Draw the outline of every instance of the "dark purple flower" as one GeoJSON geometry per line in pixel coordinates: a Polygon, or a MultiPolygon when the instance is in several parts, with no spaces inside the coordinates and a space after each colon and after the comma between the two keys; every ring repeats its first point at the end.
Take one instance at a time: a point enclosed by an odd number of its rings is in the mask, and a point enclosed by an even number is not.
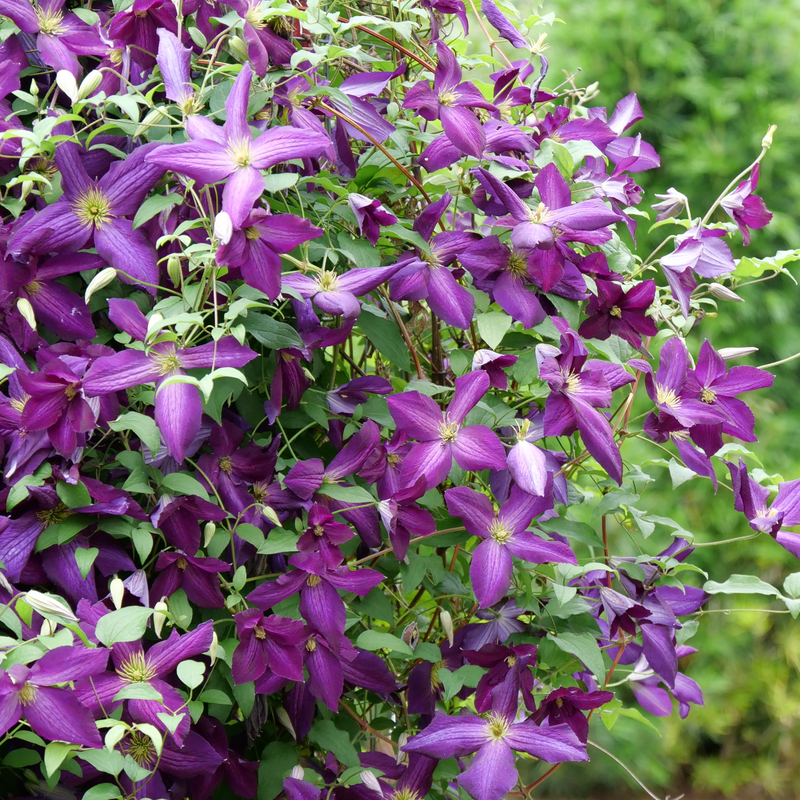
{"type": "Polygon", "coordinates": [[[234,651],[232,659],[232,675],[236,685],[257,680],[268,670],[272,673],[293,681],[303,681],[302,658],[299,646],[305,638],[302,622],[274,615],[267,617],[257,608],[250,608],[235,616],[237,633],[240,642],[234,651]]]}
{"type": "Polygon", "coordinates": [[[443,42],[437,41],[438,63],[435,71],[433,88],[425,81],[421,81],[407,91],[403,107],[417,110],[420,116],[429,121],[439,119],[446,134],[453,144],[466,154],[477,157],[482,155],[486,140],[482,127],[471,108],[481,108],[493,111],[495,107],[486,100],[477,88],[470,82],[462,82],[462,71],[454,54],[443,42]]]}
{"type": "Polygon", "coordinates": [[[460,757],[476,753],[469,766],[458,778],[459,785],[475,800],[500,800],[516,785],[518,777],[513,751],[524,752],[550,763],[569,761],[588,761],[585,747],[566,724],[539,729],[529,718],[519,723],[495,714],[486,719],[471,715],[452,718],[438,711],[431,724],[411,739],[402,749],[407,752],[417,752],[439,759],[460,757]]]}
{"type": "Polygon", "coordinates": [[[478,651],[464,650],[464,656],[469,663],[482,667],[488,670],[479,681],[475,694],[475,708],[480,713],[494,711],[496,715],[512,718],[516,715],[520,694],[528,711],[535,712],[535,701],[533,696],[534,678],[530,667],[535,667],[538,649],[536,645],[524,644],[505,646],[497,644],[486,644],[478,651]]]}
{"type": "Polygon", "coordinates": [[[760,165],[756,164],[753,168],[749,177],[738,185],[736,189],[722,200],[720,205],[737,224],[742,235],[744,245],[750,245],[750,229],[760,229],[766,227],[774,216],[767,208],[762,198],[753,193],[757,187],[760,171],[760,165]]]}
{"type": "Polygon", "coordinates": [[[169,597],[179,589],[183,589],[191,602],[202,608],[224,608],[224,598],[221,592],[218,573],[230,571],[231,565],[215,558],[204,558],[194,557],[182,552],[161,552],[156,563],[156,570],[160,573],[153,583],[151,591],[155,597],[169,597]]]}
{"type": "Polygon", "coordinates": [[[586,310],[587,318],[581,323],[578,332],[583,338],[605,340],[615,334],[637,348],[642,348],[642,337],[654,337],[658,331],[654,321],[646,313],[652,304],[655,296],[655,281],[651,280],[642,281],[626,291],[617,283],[600,280],[596,282],[597,295],[591,296],[586,310]]]}
{"type": "Polygon", "coordinates": [[[466,470],[501,469],[505,467],[505,455],[502,445],[494,432],[482,425],[463,426],[466,416],[485,394],[489,387],[489,377],[484,371],[470,373],[455,380],[455,395],[444,413],[432,398],[415,391],[392,395],[387,400],[392,415],[398,427],[407,437],[416,439],[418,443],[403,461],[401,479],[404,486],[412,486],[423,476],[428,490],[439,484],[448,476],[454,458],[459,466],[466,470]]]}
{"type": "Polygon", "coordinates": [[[575,687],[562,687],[551,692],[542,702],[539,708],[532,716],[533,721],[540,725],[546,721],[550,725],[565,723],[571,728],[581,742],[586,743],[589,731],[589,724],[583,712],[587,710],[599,708],[613,699],[614,693],[606,691],[584,692],[575,687]]]}
{"type": "Polygon", "coordinates": [[[348,197],[348,203],[354,214],[360,231],[372,245],[376,244],[380,234],[380,227],[384,225],[392,225],[397,223],[397,218],[382,205],[380,201],[361,194],[351,193],[348,197]]]}
{"type": "Polygon", "coordinates": [[[169,544],[185,552],[197,552],[201,543],[200,520],[218,522],[227,518],[228,512],[199,497],[188,495],[174,498],[168,495],[163,495],[151,516],[152,525],[161,530],[169,544]]]}
{"type": "Polygon", "coordinates": [[[337,522],[329,510],[315,502],[308,514],[308,527],[297,543],[298,550],[302,552],[319,552],[328,567],[334,569],[341,563],[343,558],[339,546],[350,539],[355,535],[351,528],[345,524],[337,522]]]}
{"type": "Polygon", "coordinates": [[[131,6],[115,14],[108,27],[108,34],[110,38],[124,42],[129,48],[131,59],[146,71],[152,69],[156,63],[156,54],[159,49],[159,39],[157,35],[161,30],[174,34],[177,32],[177,16],[175,6],[168,0],[135,0],[131,6]]]}
{"type": "Polygon", "coordinates": [[[263,14],[258,0],[233,0],[227,3],[244,19],[244,38],[248,48],[248,57],[252,63],[257,75],[263,78],[269,67],[270,62],[277,65],[288,64],[296,49],[292,41],[279,35],[270,25],[271,21],[262,19],[263,14]]]}
{"type": "Polygon", "coordinates": [[[368,401],[368,394],[386,395],[393,391],[392,385],[387,379],[370,375],[366,375],[354,379],[328,392],[327,397],[328,406],[333,413],[352,416],[356,407],[368,401]]]}
{"type": "Polygon", "coordinates": [[[255,208],[241,221],[241,229],[233,231],[230,239],[218,248],[216,257],[219,264],[240,269],[242,277],[246,283],[264,293],[272,303],[278,298],[281,288],[281,263],[280,254],[290,252],[300,244],[322,235],[322,229],[313,226],[309,220],[290,214],[270,215],[262,209],[255,208]]]}
{"type": "Polygon", "coordinates": [[[187,131],[192,142],[157,146],[147,157],[147,162],[186,176],[205,184],[217,183],[227,178],[223,194],[222,210],[229,214],[235,228],[242,228],[256,201],[264,191],[264,182],[261,171],[287,160],[313,156],[329,144],[327,138],[318,133],[286,127],[271,128],[254,141],[246,119],[252,72],[247,63],[238,75],[225,104],[228,117],[222,129],[203,116],[192,114],[187,123],[187,131]]]}
{"type": "Polygon", "coordinates": [[[445,494],[448,509],[452,515],[461,517],[468,532],[483,540],[473,552],[470,567],[470,576],[477,601],[481,608],[489,607],[504,597],[510,586],[513,569],[512,555],[531,563],[577,563],[576,557],[568,546],[559,542],[549,542],[537,535],[526,531],[533,518],[552,508],[552,501],[533,497],[516,488],[512,489],[510,499],[504,503],[496,514],[488,497],[467,487],[450,488],[445,494]]]}
{"type": "Polygon", "coordinates": [[[481,0],[480,8],[482,13],[499,34],[516,48],[526,50],[529,46],[525,39],[492,0],[481,0]]]}
{"type": "Polygon", "coordinates": [[[56,151],[55,160],[61,174],[64,197],[30,217],[15,229],[8,243],[8,252],[17,259],[23,254],[44,255],[52,252],[69,253],[94,246],[102,259],[117,270],[121,279],[129,283],[142,283],[146,291],[153,293],[160,280],[155,248],[140,229],[133,230],[132,221],[126,218],[135,213],[163,173],[163,168],[146,162],[146,156],[152,152],[152,144],[136,148],[124,161],[117,161],[97,182],[90,178],[80,158],[80,147],[70,142],[61,142],[56,151]]]}

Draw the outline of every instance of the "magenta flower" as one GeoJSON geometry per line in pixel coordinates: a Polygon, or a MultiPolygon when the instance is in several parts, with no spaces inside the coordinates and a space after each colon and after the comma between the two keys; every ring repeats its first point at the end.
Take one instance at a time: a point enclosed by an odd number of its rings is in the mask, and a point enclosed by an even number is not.
{"type": "Polygon", "coordinates": [[[300,244],[320,236],[324,230],[311,224],[309,220],[290,214],[270,215],[262,209],[253,209],[242,222],[240,230],[234,231],[229,241],[218,247],[217,262],[222,265],[240,269],[242,277],[246,283],[264,293],[274,303],[281,291],[281,263],[280,254],[290,252],[300,244]]]}
{"type": "Polygon", "coordinates": [[[136,212],[163,173],[163,168],[146,162],[146,156],[152,152],[152,144],[139,147],[123,161],[117,161],[97,182],[91,179],[82,162],[79,147],[71,142],[61,142],[56,151],[55,160],[61,174],[64,196],[55,203],[28,217],[14,231],[8,242],[8,253],[17,258],[23,254],[44,255],[54,252],[70,253],[93,246],[104,261],[119,271],[121,279],[129,283],[142,283],[147,291],[154,293],[159,281],[159,269],[156,262],[156,250],[140,229],[133,230],[132,221],[126,218],[136,212]]]}
{"type": "Polygon", "coordinates": [[[488,469],[503,469],[506,464],[504,449],[496,434],[484,425],[463,426],[465,418],[485,394],[489,387],[489,376],[483,371],[469,373],[456,379],[454,396],[446,412],[442,411],[432,398],[415,391],[392,395],[387,400],[392,415],[398,427],[406,437],[416,439],[418,443],[403,461],[401,479],[404,486],[412,486],[421,478],[425,479],[426,488],[430,489],[444,481],[451,469],[453,460],[463,469],[473,471],[488,469]]]}
{"type": "Polygon", "coordinates": [[[410,753],[421,753],[437,759],[457,758],[476,753],[468,768],[458,776],[458,783],[475,800],[500,800],[516,785],[518,777],[513,750],[523,752],[550,763],[570,761],[589,761],[585,747],[567,724],[562,724],[540,729],[529,719],[516,723],[503,716],[492,714],[486,719],[475,716],[450,717],[438,711],[432,722],[400,749],[410,753]]]}
{"type": "Polygon", "coordinates": [[[109,651],[101,648],[90,649],[80,646],[66,646],[50,650],[29,668],[21,664],[15,664],[6,671],[0,670],[0,735],[4,735],[24,717],[33,731],[47,740],[69,742],[97,748],[102,747],[102,741],[89,709],[68,689],[55,687],[102,673],[108,660],[109,651]]]}
{"type": "Polygon", "coordinates": [[[236,685],[257,680],[267,671],[291,681],[303,681],[303,660],[299,646],[306,639],[302,622],[274,615],[267,617],[257,608],[250,608],[235,616],[237,632],[240,642],[234,651],[232,659],[232,675],[236,685]]]}
{"type": "Polygon", "coordinates": [[[487,139],[480,123],[471,108],[481,108],[493,111],[495,107],[484,98],[480,91],[471,82],[462,82],[462,71],[454,54],[442,41],[437,41],[438,64],[435,71],[433,88],[425,81],[420,81],[405,94],[404,107],[417,110],[420,116],[429,121],[440,119],[445,133],[454,145],[463,152],[474,157],[481,157],[487,139]]]}
{"type": "MultiPolygon", "coordinates": [[[[97,360],[90,368],[85,378],[84,385],[87,396],[91,397],[136,386],[143,383],[156,382],[155,418],[170,454],[179,462],[185,458],[187,449],[200,428],[202,413],[202,402],[198,386],[178,381],[167,382],[169,378],[179,377],[185,374],[184,369],[201,368],[242,367],[257,356],[248,346],[241,345],[232,337],[224,337],[218,341],[187,349],[177,349],[173,343],[159,343],[148,351],[128,349],[97,360]]],[[[109,317],[119,328],[140,341],[146,341],[147,320],[132,300],[111,299],[109,303],[109,317]]]]}
{"type": "Polygon", "coordinates": [[[735,190],[721,201],[720,205],[737,224],[742,235],[744,245],[750,245],[750,230],[765,228],[770,222],[774,215],[767,209],[764,200],[753,193],[757,187],[760,171],[760,165],[756,163],[749,178],[739,184],[735,190]]]}
{"type": "Polygon", "coordinates": [[[227,120],[221,129],[204,116],[192,115],[186,124],[191,143],[161,145],[147,155],[147,162],[186,176],[201,183],[210,184],[227,179],[223,193],[222,210],[228,213],[236,229],[243,226],[256,201],[264,191],[264,182],[261,171],[287,160],[315,156],[330,143],[328,139],[319,133],[286,127],[269,129],[254,141],[247,120],[247,109],[252,73],[249,65],[245,65],[237,77],[226,101],[227,120]]]}
{"type": "Polygon", "coordinates": [[[568,545],[557,542],[548,542],[541,537],[526,530],[535,517],[552,508],[552,501],[534,497],[514,487],[509,498],[496,514],[488,497],[467,487],[456,487],[446,491],[445,496],[450,514],[461,517],[468,532],[483,540],[473,552],[470,567],[470,576],[476,598],[481,608],[487,608],[502,599],[510,588],[513,569],[512,555],[532,563],[560,563],[577,564],[576,557],[568,545]]]}
{"type": "Polygon", "coordinates": [[[190,85],[191,49],[183,45],[174,33],[163,27],[157,30],[159,40],[156,60],[163,80],[167,98],[175,102],[184,113],[190,113],[193,109],[194,88],[190,85]]]}

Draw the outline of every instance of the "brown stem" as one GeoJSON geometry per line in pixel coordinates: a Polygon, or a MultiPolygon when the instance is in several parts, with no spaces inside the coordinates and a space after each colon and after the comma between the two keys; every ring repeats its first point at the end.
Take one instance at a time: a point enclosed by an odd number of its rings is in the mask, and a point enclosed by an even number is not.
{"type": "MultiPolygon", "coordinates": [[[[371,30],[363,25],[355,25],[356,29],[373,37],[379,40],[401,52],[408,57],[414,60],[422,66],[432,72],[435,72],[435,67],[400,44],[391,39],[371,30]]],[[[346,18],[340,17],[340,21],[347,22],[346,18]]]]}
{"type": "Polygon", "coordinates": [[[378,141],[361,126],[346,115],[324,102],[319,102],[319,107],[333,114],[338,117],[343,121],[351,125],[363,135],[376,147],[384,153],[394,164],[417,188],[428,203],[433,202],[421,184],[408,169],[404,166],[378,141]]]}
{"type": "Polygon", "coordinates": [[[397,750],[397,743],[379,732],[373,728],[364,720],[348,705],[341,699],[339,701],[340,706],[356,721],[363,730],[368,732],[374,736],[391,745],[394,750],[397,750]]]}
{"type": "Polygon", "coordinates": [[[410,335],[394,305],[385,289],[381,287],[381,292],[384,296],[388,304],[402,335],[408,349],[413,359],[418,378],[424,380],[424,373],[421,366],[417,352],[410,335]]]}

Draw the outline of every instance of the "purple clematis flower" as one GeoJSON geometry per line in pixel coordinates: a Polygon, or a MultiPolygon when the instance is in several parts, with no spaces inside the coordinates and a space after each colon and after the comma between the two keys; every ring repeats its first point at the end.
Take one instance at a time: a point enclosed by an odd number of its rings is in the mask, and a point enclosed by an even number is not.
{"type": "Polygon", "coordinates": [[[150,518],[154,527],[161,529],[168,544],[186,552],[197,552],[201,544],[200,520],[218,522],[227,518],[228,512],[202,498],[190,495],[174,498],[163,494],[150,518]]]}
{"type": "Polygon", "coordinates": [[[345,604],[336,590],[351,592],[363,597],[385,579],[382,574],[372,569],[362,568],[352,571],[343,565],[330,569],[319,553],[299,553],[289,558],[289,563],[296,569],[279,577],[276,581],[265,582],[250,593],[246,599],[265,611],[280,601],[300,592],[300,612],[305,620],[323,635],[329,643],[335,646],[343,638],[346,621],[345,604]]]}
{"type": "Polygon", "coordinates": [[[745,514],[753,530],[769,534],[788,551],[800,559],[800,535],[780,530],[784,527],[792,527],[800,523],[800,479],[779,484],[776,498],[768,505],[770,491],[749,476],[746,465],[740,460],[739,467],[729,462],[725,462],[730,470],[735,500],[735,509],[745,514]]]}
{"type": "Polygon", "coordinates": [[[184,699],[179,692],[164,680],[182,661],[206,652],[212,644],[213,628],[210,619],[192,631],[181,636],[174,628],[168,639],[155,643],[145,652],[140,642],[113,644],[112,655],[115,671],[101,673],[77,682],[73,691],[76,697],[96,714],[104,716],[114,711],[123,701],[113,699],[128,684],[147,683],[162,695],[162,701],[134,699],[127,700],[127,711],[135,721],[150,723],[166,733],[168,729],[157,715],[164,712],[178,713],[183,715],[173,736],[178,745],[182,745],[189,731],[190,723],[184,699]]]}
{"type": "Polygon", "coordinates": [[[0,736],[4,734],[24,717],[33,731],[45,739],[74,743],[97,748],[102,747],[102,740],[89,710],[70,690],[55,687],[102,673],[105,669],[109,654],[108,650],[97,648],[91,649],[80,646],[69,646],[51,649],[30,668],[21,664],[15,664],[6,671],[0,671],[0,736]]]}
{"type": "Polygon", "coordinates": [[[578,429],[588,451],[617,483],[622,483],[622,461],[607,418],[595,409],[610,407],[613,390],[634,381],[633,377],[621,367],[605,362],[587,359],[588,351],[580,339],[562,318],[551,318],[562,334],[560,351],[549,345],[537,345],[540,376],[552,388],[545,405],[544,432],[546,436],[569,435],[578,429]]]}
{"type": "Polygon", "coordinates": [[[550,726],[565,723],[571,728],[581,742],[587,743],[589,730],[589,724],[583,712],[587,710],[599,708],[612,700],[614,696],[613,692],[605,691],[584,692],[576,687],[562,687],[553,691],[541,703],[539,709],[532,715],[532,720],[540,725],[546,721],[550,726]]]}
{"type": "Polygon", "coordinates": [[[157,29],[158,39],[158,51],[156,60],[163,80],[167,98],[175,102],[184,114],[189,114],[195,110],[194,99],[195,91],[190,82],[191,56],[191,49],[184,46],[173,32],[164,27],[157,29]]]}
{"type": "Polygon", "coordinates": [[[757,187],[760,171],[760,165],[756,163],[748,179],[739,184],[735,190],[721,201],[720,205],[737,224],[742,235],[744,246],[750,245],[750,230],[765,228],[770,222],[773,215],[767,208],[762,198],[753,193],[757,187]]]}
{"type": "Polygon", "coordinates": [[[275,65],[288,64],[296,49],[292,42],[281,36],[273,30],[268,20],[262,20],[261,6],[259,0],[232,0],[227,3],[244,19],[244,38],[248,48],[248,57],[252,63],[256,73],[260,77],[264,77],[269,67],[270,60],[275,65]]]}
{"type": "Polygon", "coordinates": [[[535,666],[538,649],[536,645],[526,644],[506,646],[495,644],[487,644],[478,651],[465,650],[464,655],[469,663],[488,669],[479,681],[475,694],[475,708],[480,713],[492,711],[503,716],[512,717],[516,715],[520,694],[527,709],[531,712],[535,711],[535,701],[533,695],[534,677],[530,668],[535,666]]]}
{"type": "Polygon", "coordinates": [[[497,30],[501,37],[505,39],[516,48],[526,50],[530,49],[528,44],[525,39],[516,28],[500,10],[492,0],[481,0],[480,7],[481,11],[493,27],[497,30]]]}
{"type": "Polygon", "coordinates": [[[437,41],[438,64],[435,71],[433,88],[425,81],[420,81],[405,94],[404,107],[417,110],[420,116],[429,121],[440,119],[445,133],[454,145],[463,152],[474,157],[481,157],[486,143],[486,136],[478,119],[470,109],[481,108],[494,111],[495,107],[485,99],[478,89],[471,82],[462,82],[462,70],[454,54],[442,41],[437,41]]]}
{"type": "Polygon", "coordinates": [[[25,34],[36,35],[36,47],[43,62],[57,71],[66,70],[72,73],[77,80],[83,72],[77,56],[82,55],[104,56],[107,48],[96,31],[72,13],[64,13],[65,0],[43,0],[33,4],[25,0],[0,0],[0,15],[7,17],[25,34]]]}
{"type": "Polygon", "coordinates": [[[151,591],[154,597],[169,597],[179,589],[183,589],[191,602],[202,608],[224,608],[224,598],[221,592],[218,573],[230,571],[231,565],[215,558],[197,558],[181,552],[161,552],[158,557],[155,569],[160,573],[153,582],[151,591]]]}
{"type": "Polygon", "coordinates": [[[252,73],[249,65],[245,65],[237,77],[226,101],[227,120],[221,129],[204,116],[192,115],[186,124],[191,143],[161,145],[147,155],[147,162],[186,176],[192,179],[206,184],[215,183],[227,178],[223,194],[222,210],[228,213],[235,227],[242,228],[256,201],[264,191],[264,182],[261,171],[284,161],[296,158],[312,157],[329,144],[328,139],[319,133],[286,127],[270,129],[254,140],[247,122],[247,109],[252,73]]]}
{"type": "Polygon", "coordinates": [[[380,235],[380,226],[385,225],[392,225],[398,222],[394,214],[387,210],[379,200],[370,198],[362,194],[352,193],[348,197],[348,203],[355,216],[360,231],[374,247],[380,235]]]}
{"type": "MultiPolygon", "coordinates": [[[[173,343],[159,343],[147,351],[130,349],[97,360],[90,368],[84,380],[84,391],[91,397],[152,382],[156,383],[155,419],[171,455],[181,462],[201,425],[202,401],[197,386],[179,380],[185,369],[200,368],[242,367],[257,356],[248,346],[241,345],[232,337],[225,337],[217,341],[187,349],[177,349],[173,343]]],[[[109,303],[109,318],[120,328],[139,341],[145,341],[147,334],[147,320],[132,300],[111,299],[109,303]]]]}
{"type": "Polygon", "coordinates": [[[476,471],[487,469],[504,469],[506,462],[503,447],[495,433],[483,425],[463,426],[466,416],[485,394],[489,387],[489,377],[484,371],[473,372],[456,379],[454,396],[446,412],[442,411],[432,398],[414,391],[390,396],[387,400],[392,415],[398,427],[407,437],[416,439],[418,443],[403,461],[401,479],[404,486],[412,486],[423,476],[428,490],[445,480],[452,466],[453,458],[462,469],[476,471]]]}
{"type": "Polygon", "coordinates": [[[658,332],[654,321],[645,314],[653,302],[655,295],[655,281],[649,280],[637,284],[626,292],[618,283],[600,280],[596,282],[597,294],[591,297],[586,309],[587,317],[580,325],[578,332],[583,338],[605,340],[612,335],[617,335],[637,348],[642,348],[642,337],[653,337],[658,332]]]}
{"type": "Polygon", "coordinates": [[[151,144],[139,147],[123,161],[116,162],[97,182],[90,178],[80,157],[81,149],[72,142],[61,142],[56,151],[55,160],[61,174],[64,197],[28,218],[15,229],[8,242],[8,252],[17,259],[23,254],[44,255],[56,251],[63,254],[94,246],[102,259],[119,272],[121,279],[129,283],[140,283],[153,294],[160,280],[154,247],[141,230],[132,230],[132,221],[126,218],[136,212],[164,171],[161,167],[146,162],[146,156],[153,151],[151,144]]]}
{"type": "Polygon", "coordinates": [[[483,168],[475,169],[475,175],[487,192],[491,192],[505,207],[511,216],[503,222],[513,228],[511,236],[512,245],[520,249],[528,248],[548,250],[553,247],[557,238],[581,241],[591,244],[600,244],[609,239],[611,234],[606,227],[621,220],[619,214],[608,208],[602,200],[594,199],[573,203],[569,186],[555,165],[551,163],[542,168],[536,178],[535,185],[541,198],[536,210],[530,207],[507,185],[483,168]]]}
{"type": "Polygon", "coordinates": [[[347,320],[355,319],[360,314],[361,304],[358,297],[368,294],[393,276],[401,268],[400,263],[391,266],[368,268],[354,268],[341,275],[329,270],[324,270],[314,277],[297,273],[284,276],[282,280],[283,286],[296,290],[305,299],[313,299],[314,305],[325,313],[337,316],[342,316],[347,320]]]}
{"type": "Polygon", "coordinates": [[[516,784],[518,777],[513,750],[524,752],[550,763],[588,760],[585,747],[566,724],[539,729],[529,718],[519,723],[493,713],[486,719],[475,716],[450,717],[438,711],[430,725],[414,737],[401,749],[410,753],[418,752],[437,759],[457,758],[476,753],[469,766],[458,778],[459,785],[475,800],[501,800],[516,784]]]}
{"type": "Polygon", "coordinates": [[[371,375],[364,375],[339,386],[328,392],[326,398],[330,409],[333,413],[352,416],[358,406],[368,401],[368,394],[386,395],[393,391],[392,385],[387,379],[371,375]]]}
{"type": "Polygon", "coordinates": [[[258,680],[268,670],[274,674],[292,681],[303,681],[303,661],[299,646],[305,638],[303,622],[274,615],[265,617],[259,608],[250,608],[235,616],[237,633],[240,642],[234,651],[232,659],[232,675],[235,683],[240,684],[258,680]]]}
{"type": "Polygon", "coordinates": [[[531,563],[560,563],[577,564],[577,560],[570,547],[559,542],[550,542],[526,530],[534,518],[552,507],[552,501],[533,497],[514,487],[509,497],[496,514],[488,497],[467,487],[456,487],[446,491],[445,497],[450,515],[461,517],[468,532],[483,540],[473,552],[470,567],[470,576],[480,608],[487,608],[502,599],[510,588],[513,569],[512,555],[531,563]]]}
{"type": "Polygon", "coordinates": [[[351,539],[355,534],[347,524],[336,522],[332,513],[322,505],[315,503],[311,508],[308,515],[308,527],[297,543],[298,550],[302,552],[319,552],[328,568],[334,569],[341,563],[343,558],[339,545],[351,539]]]}
{"type": "Polygon", "coordinates": [[[489,376],[490,380],[490,385],[495,388],[506,390],[508,386],[508,380],[505,369],[513,366],[518,361],[518,356],[510,354],[502,354],[486,349],[481,349],[474,353],[472,364],[471,371],[481,370],[485,371],[489,376]]]}
{"type": "Polygon", "coordinates": [[[464,639],[464,647],[473,650],[479,650],[487,644],[504,644],[512,634],[525,630],[525,624],[519,621],[519,617],[527,613],[524,608],[518,607],[513,599],[509,599],[500,607],[495,607],[476,611],[475,616],[486,621],[484,624],[472,623],[466,626],[467,633],[464,639]]]}
{"type": "Polygon", "coordinates": [[[216,257],[219,264],[240,269],[242,277],[246,283],[264,293],[273,303],[281,292],[281,263],[280,254],[291,252],[300,244],[322,235],[323,230],[311,224],[309,220],[291,214],[269,215],[267,211],[256,208],[242,221],[241,229],[233,232],[230,239],[218,248],[216,257]]]}
{"type": "Polygon", "coordinates": [[[169,0],[135,0],[131,6],[115,14],[108,27],[108,35],[111,39],[120,41],[129,47],[131,59],[144,70],[151,70],[156,64],[156,54],[159,49],[159,35],[162,30],[173,34],[177,33],[177,15],[175,7],[169,0]]]}
{"type": "Polygon", "coordinates": [[[426,299],[432,311],[448,324],[465,329],[469,327],[474,311],[474,297],[466,288],[458,283],[455,276],[449,267],[477,238],[475,234],[458,231],[444,231],[434,236],[432,231],[453,199],[448,191],[441,198],[427,206],[414,221],[413,230],[430,243],[430,253],[417,250],[402,257],[396,266],[396,274],[390,279],[390,296],[392,300],[419,300],[426,299]]]}

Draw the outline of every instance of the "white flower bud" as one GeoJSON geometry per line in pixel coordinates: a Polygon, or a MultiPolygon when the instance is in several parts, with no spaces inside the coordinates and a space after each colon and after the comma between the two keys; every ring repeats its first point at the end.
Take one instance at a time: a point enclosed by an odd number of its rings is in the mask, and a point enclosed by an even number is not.
{"type": "Polygon", "coordinates": [[[383,791],[377,778],[373,773],[367,770],[361,771],[360,777],[363,785],[374,792],[383,796],[383,791]]]}
{"type": "Polygon", "coordinates": [[[277,527],[281,526],[280,520],[275,510],[269,506],[266,505],[262,506],[262,515],[267,518],[271,523],[277,527]]]}
{"type": "Polygon", "coordinates": [[[210,657],[211,666],[213,666],[216,660],[219,647],[219,640],[216,631],[212,631],[212,641],[209,649],[206,654],[210,657]]]}
{"type": "Polygon", "coordinates": [[[739,296],[729,288],[721,284],[715,282],[710,284],[709,290],[714,297],[718,299],[733,302],[745,302],[744,299],[739,296]]]}
{"type": "Polygon", "coordinates": [[[77,102],[78,98],[78,88],[76,80],[73,74],[67,70],[58,70],[56,77],[56,83],[59,89],[67,95],[73,104],[77,102]]]}
{"type": "Polygon", "coordinates": [[[407,732],[403,731],[398,738],[397,744],[396,763],[408,763],[408,754],[404,752],[402,748],[407,744],[409,737],[407,732]]]}
{"type": "Polygon", "coordinates": [[[33,309],[29,300],[23,297],[17,298],[17,309],[21,315],[33,330],[36,330],[37,324],[35,314],[33,309]]]}
{"type": "Polygon", "coordinates": [[[299,765],[294,766],[291,771],[290,777],[297,780],[304,780],[304,769],[299,765]]]}
{"type": "Polygon", "coordinates": [[[168,607],[164,597],[155,604],[154,609],[153,620],[154,630],[158,638],[161,638],[161,634],[167,618],[168,607]]]}
{"type": "Polygon", "coordinates": [[[85,99],[94,93],[99,87],[102,81],[103,77],[102,73],[97,70],[93,70],[88,73],[79,86],[77,92],[77,102],[85,99]]]}
{"type": "Polygon", "coordinates": [[[38,85],[35,80],[32,80],[29,92],[32,96],[36,97],[39,93],[39,89],[38,85]]]}
{"type": "Polygon", "coordinates": [[[762,140],[761,145],[762,149],[768,149],[772,146],[774,134],[777,128],[777,125],[771,125],[767,133],[762,140]]]}
{"type": "Polygon", "coordinates": [[[441,610],[439,615],[441,626],[447,637],[449,645],[453,648],[454,638],[454,631],[452,617],[450,613],[446,610],[441,610]]]}
{"type": "Polygon", "coordinates": [[[70,608],[63,603],[60,599],[40,592],[35,590],[30,590],[23,597],[24,601],[32,608],[36,611],[42,614],[49,614],[60,617],[71,622],[78,622],[78,618],[73,613],[70,608]]]}
{"type": "Polygon", "coordinates": [[[214,220],[213,231],[215,237],[219,240],[222,245],[227,245],[230,241],[232,236],[233,230],[232,220],[228,213],[223,211],[216,215],[214,220]]]}
{"type": "Polygon", "coordinates": [[[110,583],[109,590],[112,601],[116,609],[120,609],[123,603],[125,591],[125,587],[123,582],[120,578],[115,576],[110,583]]]}
{"type": "Polygon", "coordinates": [[[289,716],[285,709],[283,707],[279,707],[276,712],[278,720],[289,732],[295,740],[297,740],[297,736],[289,716]]]}
{"type": "Polygon", "coordinates": [[[208,547],[216,532],[216,527],[215,523],[211,522],[207,522],[204,527],[204,548],[208,547]]]}
{"type": "Polygon", "coordinates": [[[752,354],[758,351],[758,347],[733,347],[731,348],[723,348],[718,351],[718,354],[726,361],[732,360],[752,354]]]}
{"type": "Polygon", "coordinates": [[[159,123],[164,119],[166,115],[162,107],[156,107],[150,111],[136,128],[134,134],[134,138],[137,138],[144,134],[151,127],[159,123]]]}
{"type": "Polygon", "coordinates": [[[40,632],[40,636],[44,637],[53,635],[55,632],[58,624],[48,619],[44,619],[41,628],[40,632]]]}
{"type": "Polygon", "coordinates": [[[155,312],[148,320],[148,326],[146,338],[148,340],[155,335],[158,330],[160,330],[160,325],[164,318],[159,312],[155,312]]]}
{"type": "Polygon", "coordinates": [[[99,271],[89,283],[85,291],[84,299],[86,304],[88,304],[93,294],[112,283],[116,279],[117,273],[115,269],[110,266],[99,271]]]}

